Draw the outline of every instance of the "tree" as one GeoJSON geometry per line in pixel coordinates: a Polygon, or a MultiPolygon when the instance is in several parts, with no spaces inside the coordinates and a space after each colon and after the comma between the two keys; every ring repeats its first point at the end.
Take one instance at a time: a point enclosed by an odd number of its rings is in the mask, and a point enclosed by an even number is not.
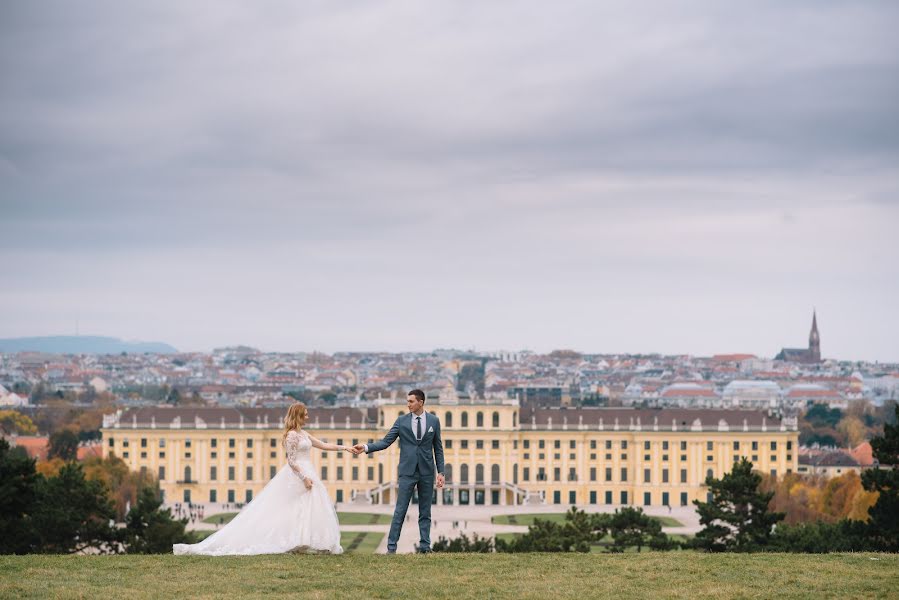
{"type": "Polygon", "coordinates": [[[35,487],[39,476],[35,469],[35,462],[20,448],[11,448],[9,443],[0,437],[0,554],[23,554],[28,552],[33,545],[34,531],[29,516],[34,509],[35,499],[35,487]]]}
{"type": "Polygon", "coordinates": [[[788,525],[777,525],[770,541],[769,550],[783,552],[811,553],[849,552],[866,550],[867,545],[865,539],[866,523],[845,519],[835,523],[830,523],[818,521],[788,525]]]}
{"type": "Polygon", "coordinates": [[[625,507],[616,510],[609,521],[609,531],[614,539],[613,544],[610,548],[610,552],[620,552],[629,547],[636,547],[639,553],[643,546],[653,545],[656,549],[667,549],[670,545],[667,538],[663,533],[660,522],[646,515],[641,508],[625,507]]]}
{"type": "MultiPolygon", "coordinates": [[[[864,488],[869,491],[875,491],[879,493],[878,501],[868,510],[869,518],[868,527],[870,540],[876,549],[893,552],[899,551],[899,424],[886,423],[884,427],[884,435],[871,440],[873,456],[883,466],[891,465],[891,468],[871,468],[863,472],[862,481],[864,488]]],[[[896,417],[899,420],[899,404],[894,408],[896,417]]]]}
{"type": "Polygon", "coordinates": [[[171,553],[173,544],[180,543],[189,543],[193,542],[193,536],[184,530],[187,520],[173,519],[170,509],[163,509],[158,490],[150,488],[143,488],[136,504],[127,515],[126,520],[125,539],[128,553],[139,554],[166,554],[171,553]]]}
{"type": "Polygon", "coordinates": [[[783,513],[769,512],[767,508],[775,492],[759,492],[759,486],[762,479],[760,475],[752,471],[752,463],[744,458],[735,464],[731,472],[718,479],[709,476],[705,482],[711,494],[710,502],[693,501],[700,516],[700,523],[705,526],[694,538],[693,546],[708,551],[756,551],[765,547],[771,535],[773,526],[785,517],[783,513]]]}
{"type": "Polygon", "coordinates": [[[132,471],[122,459],[114,455],[109,455],[105,458],[93,457],[87,458],[83,463],[86,479],[101,481],[108,489],[116,510],[116,519],[124,522],[128,506],[135,506],[144,488],[157,489],[157,482],[151,474],[132,471]]]}
{"type": "Polygon", "coordinates": [[[13,410],[0,410],[0,432],[5,434],[30,435],[37,433],[37,429],[34,423],[28,416],[13,410]]]}
{"type": "Polygon", "coordinates": [[[115,515],[114,509],[104,485],[100,482],[87,480],[79,463],[67,463],[56,477],[38,479],[35,487],[37,499],[32,521],[38,538],[34,551],[45,553],[75,553],[90,548],[102,553],[113,553],[119,550],[120,533],[111,524],[115,515]]]}
{"type": "Polygon", "coordinates": [[[572,507],[566,514],[565,522],[561,524],[547,520],[535,519],[528,532],[520,537],[510,542],[497,538],[495,544],[498,552],[589,552],[592,545],[600,541],[608,532],[609,515],[601,514],[589,515],[572,507]]]}
{"type": "Polygon", "coordinates": [[[494,546],[493,539],[488,537],[481,538],[475,533],[470,541],[464,533],[460,537],[450,540],[442,536],[438,540],[432,547],[433,552],[463,552],[486,553],[493,552],[494,546]]]}
{"type": "Polygon", "coordinates": [[[72,431],[68,429],[63,429],[52,434],[49,439],[49,445],[48,458],[53,458],[57,457],[67,461],[75,460],[77,458],[78,440],[78,436],[72,431]]]}

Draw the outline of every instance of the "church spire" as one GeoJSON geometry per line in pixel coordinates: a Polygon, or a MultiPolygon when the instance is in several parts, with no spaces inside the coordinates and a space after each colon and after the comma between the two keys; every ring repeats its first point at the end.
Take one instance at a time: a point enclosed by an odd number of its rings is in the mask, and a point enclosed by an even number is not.
{"type": "Polygon", "coordinates": [[[809,350],[810,358],[815,362],[820,362],[821,358],[820,347],[820,336],[817,325],[816,316],[816,310],[813,309],[813,318],[812,325],[809,337],[809,350]]]}

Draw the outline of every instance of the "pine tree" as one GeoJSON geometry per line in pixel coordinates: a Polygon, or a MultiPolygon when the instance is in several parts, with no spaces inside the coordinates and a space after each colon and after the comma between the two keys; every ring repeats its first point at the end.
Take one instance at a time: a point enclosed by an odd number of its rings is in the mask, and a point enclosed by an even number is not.
{"type": "Polygon", "coordinates": [[[752,471],[752,463],[743,458],[740,462],[735,464],[731,472],[726,474],[720,479],[709,477],[706,481],[711,497],[709,502],[694,501],[700,516],[700,523],[705,526],[692,541],[695,547],[709,551],[755,551],[764,549],[770,539],[774,525],[785,517],[783,513],[769,512],[768,506],[775,492],[764,493],[759,491],[762,476],[752,471]]]}
{"type": "Polygon", "coordinates": [[[6,439],[0,438],[0,554],[24,554],[29,552],[35,543],[35,534],[30,518],[35,502],[35,488],[40,476],[36,471],[34,459],[29,458],[22,448],[11,448],[6,439]]]}
{"type": "MultiPolygon", "coordinates": [[[[893,552],[899,551],[899,423],[895,424],[885,424],[883,436],[871,440],[873,454],[880,465],[892,466],[889,468],[871,468],[863,472],[862,479],[864,488],[869,491],[875,491],[879,493],[878,501],[868,510],[869,517],[868,526],[869,536],[868,540],[874,549],[893,552]]],[[[895,409],[897,420],[899,420],[899,404],[895,409]]]]}
{"type": "Polygon", "coordinates": [[[130,510],[126,518],[126,529],[125,534],[128,553],[143,554],[171,553],[173,544],[180,543],[189,543],[193,541],[192,536],[185,531],[186,520],[177,520],[172,517],[170,509],[162,509],[158,491],[151,488],[142,488],[136,506],[130,510]]]}

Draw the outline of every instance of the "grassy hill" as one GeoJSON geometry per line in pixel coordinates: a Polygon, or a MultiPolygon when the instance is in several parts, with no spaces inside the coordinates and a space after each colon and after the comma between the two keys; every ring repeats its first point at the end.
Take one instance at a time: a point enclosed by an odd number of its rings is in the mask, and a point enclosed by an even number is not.
{"type": "Polygon", "coordinates": [[[0,556],[0,598],[90,597],[95,598],[145,598],[150,597],[235,598],[283,596],[329,599],[340,598],[588,598],[733,598],[813,597],[818,598],[897,597],[899,586],[899,555],[873,554],[813,555],[780,554],[714,555],[690,552],[614,554],[446,554],[389,556],[360,554],[336,556],[284,555],[248,557],[101,556],[0,556]],[[427,573],[429,589],[409,588],[409,572],[427,573]]]}

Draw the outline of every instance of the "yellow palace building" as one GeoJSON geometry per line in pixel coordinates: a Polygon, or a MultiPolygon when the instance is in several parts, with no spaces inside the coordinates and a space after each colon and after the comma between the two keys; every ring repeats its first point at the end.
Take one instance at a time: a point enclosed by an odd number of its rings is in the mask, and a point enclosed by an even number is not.
{"type": "MultiPolygon", "coordinates": [[[[521,408],[517,400],[487,401],[465,404],[428,402],[425,409],[441,419],[448,486],[441,492],[434,490],[436,504],[484,505],[541,504],[676,506],[707,498],[706,476],[722,477],[741,456],[751,460],[759,471],[776,475],[797,470],[798,433],[795,419],[778,419],[758,411],[677,409],[583,408],[521,408]]],[[[115,453],[134,470],[144,470],[156,476],[167,502],[246,503],[258,493],[286,461],[281,441],[285,408],[148,407],[127,409],[106,417],[102,431],[104,456],[115,453]]],[[[395,495],[398,444],[373,455],[313,451],[313,461],[334,502],[391,503],[395,495]]],[[[307,429],[323,441],[347,445],[381,439],[406,406],[392,403],[366,408],[311,408],[307,429]]]]}

